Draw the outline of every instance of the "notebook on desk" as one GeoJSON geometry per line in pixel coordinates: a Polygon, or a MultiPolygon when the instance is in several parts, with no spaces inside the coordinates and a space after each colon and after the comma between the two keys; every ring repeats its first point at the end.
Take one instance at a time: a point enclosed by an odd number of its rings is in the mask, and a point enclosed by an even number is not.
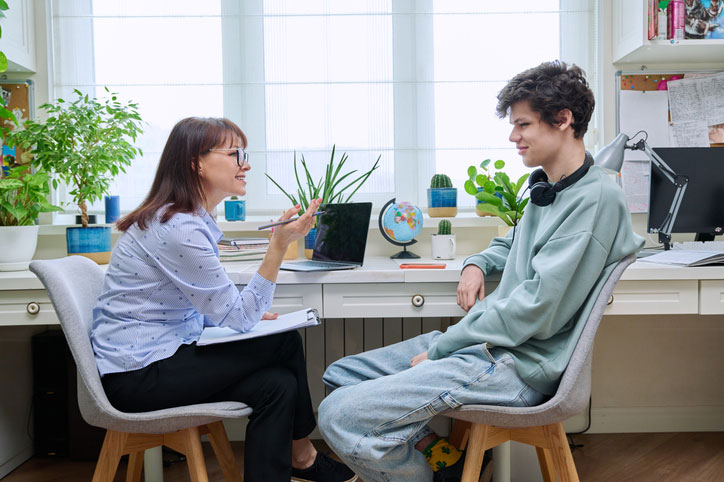
{"type": "Polygon", "coordinates": [[[284,270],[305,272],[350,269],[362,266],[364,258],[371,214],[372,203],[361,203],[322,204],[319,210],[325,213],[317,217],[317,233],[314,245],[312,260],[283,263],[280,269],[284,270]]]}

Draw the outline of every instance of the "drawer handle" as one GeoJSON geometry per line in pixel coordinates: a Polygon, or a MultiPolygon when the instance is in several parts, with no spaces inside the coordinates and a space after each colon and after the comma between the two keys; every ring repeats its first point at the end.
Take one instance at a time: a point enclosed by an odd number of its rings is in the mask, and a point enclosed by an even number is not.
{"type": "Polygon", "coordinates": [[[419,294],[416,294],[412,296],[411,301],[412,305],[416,307],[422,307],[424,304],[425,300],[423,295],[419,294]]]}
{"type": "Polygon", "coordinates": [[[614,298],[613,294],[612,294],[609,299],[607,303],[607,305],[609,305],[613,304],[614,300],[614,298]]]}
{"type": "Polygon", "coordinates": [[[26,309],[29,314],[34,315],[38,314],[40,310],[39,304],[36,302],[31,302],[27,304],[26,309]]]}

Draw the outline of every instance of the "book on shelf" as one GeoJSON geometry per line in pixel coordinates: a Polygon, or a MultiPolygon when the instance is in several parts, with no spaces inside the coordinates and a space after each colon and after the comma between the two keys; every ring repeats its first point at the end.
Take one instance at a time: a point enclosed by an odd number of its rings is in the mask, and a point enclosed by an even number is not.
{"type": "Polygon", "coordinates": [[[317,325],[321,323],[316,309],[308,308],[282,315],[274,320],[262,320],[249,331],[242,333],[227,327],[205,327],[197,343],[197,346],[207,345],[247,339],[274,334],[317,325]]]}
{"type": "Polygon", "coordinates": [[[672,249],[652,255],[640,259],[640,261],[689,267],[701,266],[719,264],[724,264],[724,251],[687,250],[683,249],[672,249]]]}

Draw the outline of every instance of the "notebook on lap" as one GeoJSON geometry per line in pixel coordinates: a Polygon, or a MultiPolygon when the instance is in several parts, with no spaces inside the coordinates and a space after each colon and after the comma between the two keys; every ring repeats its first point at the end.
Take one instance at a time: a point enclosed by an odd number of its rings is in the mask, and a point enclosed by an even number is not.
{"type": "Polygon", "coordinates": [[[325,213],[317,217],[317,233],[314,245],[312,260],[282,263],[281,269],[292,271],[302,271],[306,272],[351,269],[362,266],[364,257],[371,214],[372,203],[342,203],[340,204],[322,204],[319,209],[325,213]]]}

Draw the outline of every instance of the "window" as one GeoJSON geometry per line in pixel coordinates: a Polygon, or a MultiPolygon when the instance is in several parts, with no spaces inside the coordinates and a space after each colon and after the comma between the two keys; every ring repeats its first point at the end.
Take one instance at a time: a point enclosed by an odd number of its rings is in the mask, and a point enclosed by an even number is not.
{"type": "MultiPolygon", "coordinates": [[[[509,121],[495,117],[496,94],[511,76],[543,61],[558,58],[583,66],[594,89],[598,86],[596,74],[596,0],[520,0],[514,3],[453,0],[228,0],[147,2],[143,0],[77,0],[52,3],[52,37],[54,46],[53,87],[55,97],[68,96],[74,87],[94,95],[102,95],[104,86],[138,103],[147,127],[139,143],[145,154],[114,182],[113,193],[122,195],[122,210],[128,211],[140,203],[150,186],[167,135],[177,120],[189,116],[226,116],[238,123],[249,137],[250,170],[247,204],[250,215],[280,211],[289,202],[264,175],[265,171],[289,190],[296,191],[292,157],[303,154],[318,179],[335,143],[338,154],[349,153],[348,168],[365,170],[381,155],[380,167],[354,198],[373,201],[378,208],[392,196],[423,205],[430,177],[436,172],[448,173],[457,187],[462,187],[467,167],[486,158],[505,159],[514,178],[526,171],[508,140],[509,121]]],[[[473,207],[473,197],[459,191],[460,207],[473,207]]],[[[101,202],[92,207],[101,212],[101,202]]]]}

